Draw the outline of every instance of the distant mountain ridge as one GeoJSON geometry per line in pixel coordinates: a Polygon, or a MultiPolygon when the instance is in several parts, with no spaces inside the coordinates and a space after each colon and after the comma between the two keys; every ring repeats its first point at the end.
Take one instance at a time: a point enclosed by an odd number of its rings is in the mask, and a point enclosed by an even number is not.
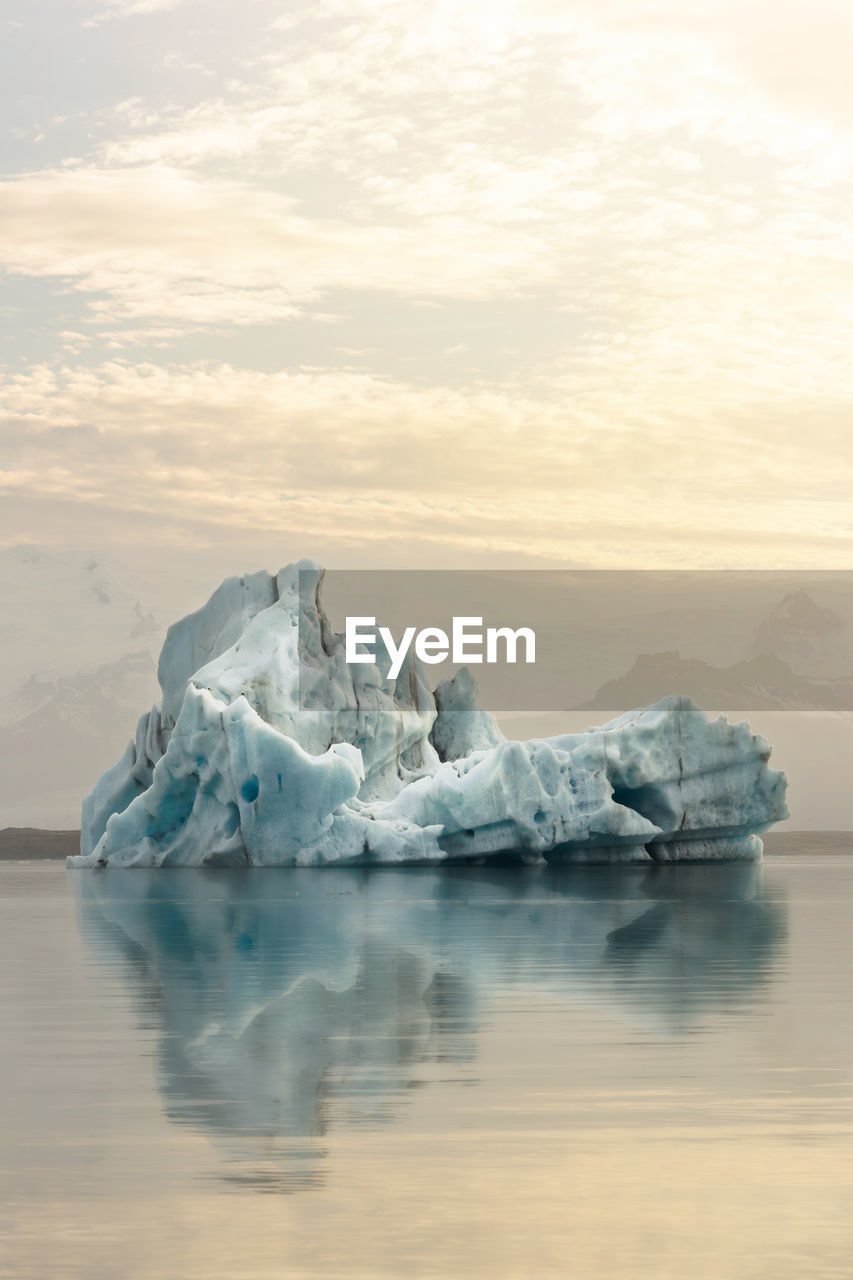
{"type": "Polygon", "coordinates": [[[836,611],[817,604],[808,591],[802,587],[784,596],[757,625],[751,642],[752,655],[724,667],[682,655],[679,650],[640,653],[627,673],[603,683],[590,700],[580,703],[577,710],[603,710],[626,709],[643,705],[669,693],[686,694],[707,709],[734,710],[853,710],[853,647],[849,627],[836,611]]]}
{"type": "Polygon", "coordinates": [[[838,678],[853,674],[853,634],[839,614],[831,609],[818,605],[804,587],[784,597],[777,607],[768,614],[756,629],[753,641],[753,655],[772,654],[783,660],[797,673],[815,678],[838,678]]]}
{"type": "MultiPolygon", "coordinates": [[[[0,826],[76,826],[82,797],[133,735],[139,712],[160,697],[154,673],[167,625],[202,604],[209,592],[203,576],[170,569],[142,570],[103,553],[20,545],[0,551],[0,752],[0,826]]],[[[617,574],[586,595],[583,574],[571,582],[575,613],[555,618],[551,648],[573,675],[562,705],[614,711],[647,704],[665,693],[685,692],[711,710],[843,709],[853,706],[853,602],[846,577],[810,581],[805,574],[780,579],[796,587],[785,594],[776,577],[754,598],[739,588],[728,598],[718,585],[709,594],[699,573],[660,593],[653,574],[623,597],[617,574]]]]}
{"type": "Polygon", "coordinates": [[[592,699],[579,705],[578,710],[621,710],[645,705],[667,694],[685,694],[708,710],[853,710],[853,680],[820,680],[798,675],[779,657],[770,653],[743,660],[725,668],[719,668],[698,659],[682,658],[678,650],[654,654],[641,654],[627,673],[603,684],[592,699]]]}
{"type": "Polygon", "coordinates": [[[134,732],[139,712],[159,696],[155,663],[169,622],[187,610],[188,586],[161,574],[144,573],[105,555],[20,544],[0,551],[0,596],[7,606],[0,614],[0,809],[0,825],[74,825],[79,821],[80,801],[101,773],[115,759],[134,732]]]}
{"type": "MultiPolygon", "coordinates": [[[[52,681],[32,677],[0,702],[0,744],[4,765],[0,775],[0,816],[16,811],[22,800],[31,797],[33,805],[41,803],[60,820],[63,809],[54,809],[53,790],[72,791],[81,799],[113,757],[120,755],[134,729],[140,706],[151,705],[156,688],[154,661],[146,650],[123,655],[119,660],[52,681]]],[[[79,810],[79,798],[70,809],[69,819],[79,810]]]]}

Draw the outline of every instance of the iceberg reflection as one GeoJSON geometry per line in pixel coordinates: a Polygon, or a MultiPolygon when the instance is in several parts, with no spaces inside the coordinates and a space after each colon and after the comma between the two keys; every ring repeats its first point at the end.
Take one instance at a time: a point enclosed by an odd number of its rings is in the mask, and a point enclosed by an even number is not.
{"type": "Polygon", "coordinates": [[[382,1124],[401,1116],[416,1086],[460,1073],[473,1085],[479,1023],[490,1002],[511,992],[591,1003],[619,1020],[669,1038],[701,1029],[704,1017],[750,999],[768,980],[787,929],[784,905],[765,894],[760,865],[677,865],[653,867],[372,869],[102,872],[76,880],[83,932],[106,964],[120,964],[141,1024],[157,1033],[159,1086],[168,1117],[207,1135],[226,1162],[225,1177],[270,1190],[305,1188],[322,1180],[325,1135],[333,1127],[382,1124]]]}

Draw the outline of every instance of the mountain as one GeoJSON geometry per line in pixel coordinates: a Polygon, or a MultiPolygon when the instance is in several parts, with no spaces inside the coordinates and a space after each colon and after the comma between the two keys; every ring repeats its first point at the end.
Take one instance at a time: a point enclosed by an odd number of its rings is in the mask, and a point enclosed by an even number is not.
{"type": "Polygon", "coordinates": [[[32,677],[54,679],[105,662],[115,661],[120,655],[143,648],[156,656],[169,622],[186,608],[186,601],[169,600],[176,592],[162,590],[159,582],[111,558],[79,552],[61,552],[30,545],[11,547],[0,552],[0,594],[6,606],[0,617],[0,695],[11,692],[32,677]]]}
{"type": "Polygon", "coordinates": [[[0,778],[0,828],[27,820],[45,826],[79,824],[80,799],[122,752],[134,730],[140,707],[150,705],[158,693],[154,660],[146,650],[125,654],[117,660],[54,681],[33,676],[0,701],[0,744],[4,765],[0,778]]]}
{"type": "Polygon", "coordinates": [[[755,631],[752,646],[753,655],[773,654],[801,674],[816,677],[836,677],[853,674],[853,631],[840,615],[832,609],[818,605],[806,589],[801,588],[786,595],[759,624],[755,631]]]}
{"type": "Polygon", "coordinates": [[[78,826],[81,800],[103,770],[115,760],[133,734],[138,716],[159,695],[155,675],[157,657],[169,622],[187,612],[187,601],[205,591],[177,577],[137,570],[109,556],[20,544],[0,552],[0,657],[0,825],[78,826]]]}
{"type": "Polygon", "coordinates": [[[678,650],[640,655],[626,674],[603,684],[591,700],[579,705],[578,710],[623,710],[644,706],[667,694],[686,694],[706,710],[853,710],[853,680],[821,680],[799,675],[781,658],[767,653],[720,668],[694,658],[682,658],[678,650]]]}

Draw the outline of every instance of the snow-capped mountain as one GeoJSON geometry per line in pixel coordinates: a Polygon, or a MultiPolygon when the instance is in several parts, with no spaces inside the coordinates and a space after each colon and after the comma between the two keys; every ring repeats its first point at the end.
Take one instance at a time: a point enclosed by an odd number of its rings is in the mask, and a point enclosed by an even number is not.
{"type": "Polygon", "coordinates": [[[758,656],[768,654],[773,655],[785,662],[795,671],[806,676],[830,678],[853,675],[853,629],[837,610],[819,605],[805,588],[800,588],[784,597],[757,626],[753,641],[753,655],[758,656]]]}
{"type": "Polygon", "coordinates": [[[132,735],[141,705],[150,704],[158,695],[156,661],[169,622],[186,611],[186,601],[193,596],[192,584],[136,570],[112,558],[80,552],[60,552],[36,546],[18,546],[0,551],[0,594],[6,606],[0,613],[0,811],[0,828],[11,825],[78,826],[81,798],[132,735]]]}
{"type": "Polygon", "coordinates": [[[105,662],[115,661],[123,654],[146,649],[156,660],[168,623],[187,609],[187,585],[166,576],[141,572],[108,557],[74,551],[60,552],[36,546],[17,546],[0,551],[0,595],[6,606],[0,614],[0,697],[19,687],[32,677],[56,679],[105,662]]]}
{"type": "MultiPolygon", "coordinates": [[[[640,653],[626,672],[601,684],[593,697],[579,704],[579,709],[622,710],[642,705],[670,693],[686,694],[708,710],[806,710],[853,711],[853,621],[837,610],[817,603],[810,592],[802,586],[780,598],[753,628],[747,656],[726,665],[716,665],[677,648],[640,653]]],[[[685,649],[691,643],[685,626],[685,649]]]]}
{"type": "Polygon", "coordinates": [[[677,650],[660,653],[640,654],[627,674],[602,684],[592,700],[581,704],[580,709],[624,710],[649,703],[669,693],[685,694],[707,710],[814,710],[853,711],[853,680],[815,679],[797,674],[784,660],[769,652],[722,669],[697,659],[682,657],[677,650]]]}

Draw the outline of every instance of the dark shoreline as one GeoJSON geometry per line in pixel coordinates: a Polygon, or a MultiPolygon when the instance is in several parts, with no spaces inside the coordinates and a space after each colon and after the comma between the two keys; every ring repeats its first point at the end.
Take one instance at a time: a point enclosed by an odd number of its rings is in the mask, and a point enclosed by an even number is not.
{"type": "Polygon", "coordinates": [[[35,828],[11,828],[0,829],[0,861],[53,860],[60,860],[69,855],[80,853],[80,830],[47,830],[35,828]]]}
{"type": "MultiPolygon", "coordinates": [[[[80,830],[45,830],[34,828],[7,828],[0,830],[0,861],[63,860],[66,856],[80,853],[80,830]]],[[[807,832],[773,831],[763,834],[766,855],[770,857],[796,856],[802,854],[806,845],[810,855],[817,854],[829,855],[853,853],[853,831],[823,831],[807,832]]]]}

